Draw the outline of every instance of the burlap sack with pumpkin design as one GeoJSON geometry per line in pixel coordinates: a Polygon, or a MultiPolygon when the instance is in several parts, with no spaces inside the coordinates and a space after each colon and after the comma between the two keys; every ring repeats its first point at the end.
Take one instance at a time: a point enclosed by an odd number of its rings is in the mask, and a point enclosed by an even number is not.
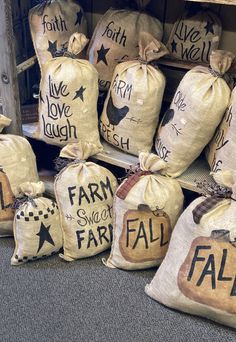
{"type": "Polygon", "coordinates": [[[160,41],[161,41],[163,33],[162,25],[158,19],[147,14],[142,10],[149,1],[139,1],[139,5],[140,11],[135,11],[124,9],[116,10],[111,8],[101,18],[96,27],[88,49],[89,59],[91,63],[95,66],[99,74],[99,86],[100,90],[108,90],[110,85],[115,67],[119,60],[128,57],[134,57],[138,56],[138,44],[141,32],[148,32],[155,38],[160,41]]]}
{"type": "Polygon", "coordinates": [[[63,146],[69,143],[84,141],[91,142],[100,146],[98,127],[97,100],[98,98],[98,77],[96,69],[86,60],[74,58],[86,45],[88,41],[86,37],[82,34],[77,33],[72,35],[69,42],[68,53],[63,57],[58,57],[53,59],[46,63],[40,85],[39,117],[40,125],[40,133],[41,139],[50,144],[63,146]]]}
{"type": "Polygon", "coordinates": [[[102,151],[98,147],[90,143],[81,143],[79,144],[69,144],[61,150],[60,157],[65,158],[72,162],[63,168],[56,178],[54,187],[56,197],[60,212],[63,234],[63,244],[64,254],[59,255],[66,261],[70,261],[95,255],[109,248],[111,244],[113,223],[112,216],[113,196],[117,187],[117,183],[116,179],[110,171],[86,159],[102,151]]]}
{"type": "Polygon", "coordinates": [[[115,195],[113,207],[114,223],[114,235],[110,257],[105,263],[109,267],[113,268],[117,267],[123,269],[129,270],[150,268],[159,265],[162,261],[167,251],[172,230],[178,218],[182,211],[184,197],[179,183],[175,180],[159,175],[160,171],[164,168],[166,163],[154,154],[144,153],[140,153],[139,158],[140,164],[134,169],[134,173],[124,180],[117,190],[115,195]]]}
{"type": "Polygon", "coordinates": [[[188,313],[205,317],[232,327],[236,328],[236,282],[235,277],[236,271],[235,267],[236,247],[236,204],[235,200],[236,192],[236,172],[230,171],[220,172],[213,174],[215,180],[218,184],[206,188],[211,195],[207,197],[201,197],[192,202],[189,207],[185,210],[179,219],[173,231],[168,251],[164,260],[151,283],[146,286],[145,290],[148,295],[154,299],[165,305],[188,313]]]}
{"type": "Polygon", "coordinates": [[[221,23],[217,15],[212,11],[204,9],[196,12],[187,11],[177,20],[173,27],[168,41],[167,46],[172,55],[173,56],[178,59],[183,60],[200,63],[202,62],[209,63],[210,53],[218,48],[222,30],[221,23]]]}
{"type": "Polygon", "coordinates": [[[14,230],[15,248],[14,253],[11,259],[11,265],[20,265],[26,262],[53,255],[57,253],[62,247],[62,233],[58,208],[55,201],[44,197],[42,195],[45,190],[44,183],[42,182],[35,183],[29,182],[19,185],[19,192],[21,196],[15,201],[16,211],[14,221],[14,230]]]}
{"type": "Polygon", "coordinates": [[[45,63],[56,55],[57,50],[66,51],[68,47],[68,43],[70,36],[74,33],[79,32],[87,34],[87,25],[83,10],[76,0],[44,0],[42,3],[32,8],[29,12],[29,22],[33,43],[40,67],[42,69],[45,63]]]}
{"type": "MultiPolygon", "coordinates": [[[[8,134],[0,134],[0,236],[13,236],[13,227],[14,211],[9,206],[13,201],[14,196],[18,196],[18,186],[25,181],[38,182],[38,176],[35,156],[29,143],[25,138],[19,136],[8,134]]],[[[10,125],[11,120],[1,115],[0,118],[0,132],[5,127],[10,125]]]]}
{"type": "Polygon", "coordinates": [[[225,72],[230,68],[234,55],[229,52],[218,50],[211,53],[210,60],[210,68],[198,66],[187,72],[178,87],[175,94],[170,107],[165,114],[160,124],[155,143],[156,152],[161,158],[167,162],[167,174],[171,176],[176,177],[185,171],[195,159],[199,156],[201,152],[213,137],[215,130],[219,124],[229,103],[231,90],[224,77],[225,72]]]}
{"type": "Polygon", "coordinates": [[[104,139],[113,145],[131,154],[137,155],[142,151],[150,152],[153,144],[153,140],[158,123],[160,110],[165,86],[165,77],[157,67],[150,65],[151,62],[160,58],[168,53],[168,51],[163,44],[159,42],[147,33],[140,34],[139,49],[139,58],[121,63],[116,66],[110,88],[105,103],[100,122],[100,132],[104,139]]]}

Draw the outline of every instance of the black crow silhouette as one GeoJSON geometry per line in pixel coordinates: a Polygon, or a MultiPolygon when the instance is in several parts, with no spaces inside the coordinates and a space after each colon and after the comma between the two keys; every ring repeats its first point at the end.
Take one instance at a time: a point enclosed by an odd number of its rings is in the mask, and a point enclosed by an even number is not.
{"type": "Polygon", "coordinates": [[[173,119],[174,115],[174,110],[172,109],[168,109],[165,113],[163,118],[161,122],[161,127],[165,126],[168,123],[173,119]]]}
{"type": "Polygon", "coordinates": [[[107,115],[109,122],[110,125],[113,125],[113,129],[114,131],[114,126],[117,126],[120,122],[121,120],[125,118],[125,117],[129,111],[129,107],[127,106],[120,108],[115,107],[111,95],[108,101],[107,110],[107,115]]]}

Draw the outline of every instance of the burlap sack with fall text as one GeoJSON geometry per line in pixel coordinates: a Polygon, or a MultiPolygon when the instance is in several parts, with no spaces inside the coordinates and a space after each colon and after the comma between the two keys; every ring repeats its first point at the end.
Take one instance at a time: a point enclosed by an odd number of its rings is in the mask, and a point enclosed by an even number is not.
{"type": "Polygon", "coordinates": [[[40,258],[50,256],[56,254],[62,247],[62,233],[58,208],[55,201],[44,197],[42,195],[45,190],[43,182],[33,183],[27,182],[20,185],[19,190],[20,194],[25,196],[18,200],[19,201],[19,205],[16,211],[14,221],[14,230],[15,248],[14,253],[11,259],[11,265],[20,265],[26,262],[36,260],[40,258]]]}
{"type": "Polygon", "coordinates": [[[219,172],[214,175],[215,180],[222,186],[230,187],[230,189],[215,188],[215,197],[218,192],[218,201],[212,197],[201,197],[192,202],[189,207],[185,210],[179,219],[174,229],[167,254],[164,260],[150,284],[146,286],[145,290],[148,295],[159,302],[165,305],[188,313],[205,317],[232,327],[236,328],[236,282],[235,277],[236,271],[235,267],[236,249],[236,202],[230,198],[235,198],[236,194],[236,173],[235,172],[219,172]]]}
{"type": "MultiPolygon", "coordinates": [[[[138,44],[140,37],[140,33],[145,32],[149,33],[158,40],[161,41],[163,33],[162,25],[159,20],[141,11],[141,12],[124,9],[119,10],[109,9],[101,18],[96,27],[91,40],[88,51],[90,61],[96,68],[99,74],[99,88],[102,90],[108,90],[110,85],[115,66],[116,66],[119,60],[128,57],[136,57],[138,54],[138,44]]],[[[140,6],[143,2],[145,1],[140,1],[140,6]]]]}
{"type": "Polygon", "coordinates": [[[129,270],[150,268],[159,265],[162,261],[167,251],[172,230],[178,218],[182,211],[184,197],[179,183],[175,180],[161,176],[158,172],[164,168],[166,163],[154,154],[144,153],[140,153],[139,159],[140,163],[140,167],[134,174],[129,176],[119,187],[116,192],[113,205],[114,225],[114,235],[110,257],[105,263],[106,266],[113,268],[117,267],[123,269],[129,270]]]}
{"type": "Polygon", "coordinates": [[[190,165],[200,154],[203,149],[213,137],[216,128],[219,124],[229,103],[231,90],[224,78],[225,72],[230,68],[234,55],[229,52],[218,50],[211,53],[210,60],[211,68],[198,66],[187,72],[178,87],[175,94],[170,107],[165,114],[160,124],[157,135],[155,144],[156,152],[161,158],[167,162],[167,174],[171,176],[176,177],[185,171],[190,165]]]}
{"type": "Polygon", "coordinates": [[[65,51],[68,47],[68,43],[70,36],[74,33],[79,32],[87,34],[87,25],[83,10],[76,0],[45,0],[40,4],[32,8],[29,12],[29,22],[33,43],[40,67],[42,69],[47,61],[54,57],[55,57],[56,51],[60,50],[65,51]]]}
{"type": "Polygon", "coordinates": [[[111,84],[103,110],[100,123],[100,132],[106,141],[123,150],[132,154],[137,155],[142,151],[150,152],[153,144],[153,140],[158,123],[160,110],[165,86],[165,77],[157,67],[150,65],[151,61],[156,60],[168,53],[168,51],[163,44],[159,42],[147,33],[141,33],[139,44],[139,59],[121,63],[116,66],[111,84]]]}
{"type": "Polygon", "coordinates": [[[92,144],[85,143],[81,144],[70,144],[63,148],[60,154],[60,157],[66,158],[72,161],[57,175],[55,182],[55,193],[60,212],[63,234],[63,242],[64,254],[59,255],[66,261],[70,261],[95,255],[109,248],[112,240],[112,233],[113,225],[112,216],[113,196],[117,187],[117,183],[116,179],[110,171],[92,162],[86,161],[89,157],[96,154],[102,150],[92,144]]]}
{"type": "Polygon", "coordinates": [[[47,62],[44,68],[40,85],[39,116],[41,139],[50,144],[63,146],[69,143],[84,141],[91,142],[100,146],[98,127],[97,100],[98,98],[98,77],[96,69],[86,60],[74,58],[86,45],[88,41],[86,37],[82,34],[77,33],[72,35],[69,42],[68,53],[63,57],[57,57],[47,62]]]}

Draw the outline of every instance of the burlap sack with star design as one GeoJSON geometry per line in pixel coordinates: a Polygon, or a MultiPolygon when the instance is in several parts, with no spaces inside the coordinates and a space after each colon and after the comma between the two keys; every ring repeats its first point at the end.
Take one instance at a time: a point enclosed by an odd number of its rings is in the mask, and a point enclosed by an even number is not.
{"type": "Polygon", "coordinates": [[[60,50],[65,51],[68,47],[68,43],[70,36],[74,33],[79,32],[87,34],[87,24],[82,7],[74,0],[45,0],[33,8],[29,12],[29,21],[32,39],[41,70],[46,62],[55,56],[56,51],[60,50]]]}
{"type": "Polygon", "coordinates": [[[178,59],[193,62],[202,63],[200,62],[209,63],[210,53],[218,48],[222,30],[221,23],[217,15],[209,10],[201,10],[196,13],[190,10],[185,12],[176,22],[173,27],[168,41],[167,46],[172,56],[178,59]]]}
{"type": "Polygon", "coordinates": [[[96,70],[88,61],[75,58],[81,52],[88,42],[87,38],[83,34],[75,33],[70,37],[68,51],[64,56],[52,59],[45,64],[40,85],[39,113],[40,131],[40,135],[41,139],[50,144],[62,146],[70,143],[84,141],[91,142],[100,146],[98,126],[97,101],[98,99],[98,75],[96,70]]]}
{"type": "Polygon", "coordinates": [[[27,182],[19,185],[19,194],[21,197],[17,198],[15,203],[16,209],[14,221],[14,232],[15,248],[14,253],[11,259],[11,265],[20,265],[26,262],[53,255],[57,253],[62,247],[62,233],[58,208],[56,203],[54,200],[46,198],[42,195],[45,190],[44,184],[43,182],[33,183],[27,182]]]}
{"type": "Polygon", "coordinates": [[[173,231],[167,253],[164,260],[157,271],[151,283],[146,286],[145,291],[150,297],[167,306],[191,314],[201,316],[232,327],[236,328],[236,266],[235,262],[236,254],[236,196],[236,171],[221,171],[212,175],[217,184],[205,184],[207,197],[201,196],[190,204],[180,217],[173,231]]]}

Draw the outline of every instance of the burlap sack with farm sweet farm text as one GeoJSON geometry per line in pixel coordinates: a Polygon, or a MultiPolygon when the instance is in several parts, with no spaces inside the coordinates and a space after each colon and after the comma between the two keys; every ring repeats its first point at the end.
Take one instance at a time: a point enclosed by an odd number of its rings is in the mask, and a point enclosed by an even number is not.
{"type": "MultiPolygon", "coordinates": [[[[192,202],[189,207],[185,210],[179,219],[173,231],[168,251],[164,260],[150,284],[146,286],[145,290],[148,295],[159,302],[165,305],[188,313],[205,317],[226,325],[236,328],[236,268],[235,264],[236,252],[236,204],[235,200],[236,192],[236,172],[229,171],[221,172],[221,171],[213,175],[218,185],[213,185],[210,197],[201,197],[192,202]]],[[[209,191],[209,184],[207,188],[209,191]]]]}
{"type": "Polygon", "coordinates": [[[98,153],[101,149],[90,143],[81,143],[79,144],[69,144],[61,150],[60,157],[68,159],[72,161],[57,175],[55,182],[55,193],[60,212],[63,234],[63,242],[64,254],[59,255],[66,261],[70,261],[95,255],[109,248],[112,240],[112,228],[113,223],[112,216],[113,196],[117,187],[117,183],[116,179],[110,171],[92,162],[86,161],[87,158],[98,153]]]}
{"type": "MultiPolygon", "coordinates": [[[[96,27],[88,49],[89,57],[90,62],[95,66],[99,74],[99,88],[102,90],[108,90],[110,85],[115,66],[116,66],[119,60],[128,57],[134,57],[138,56],[138,44],[140,37],[140,33],[145,32],[149,33],[158,40],[161,41],[163,33],[162,25],[159,20],[141,11],[135,11],[124,9],[119,10],[109,9],[101,18],[96,27]]],[[[144,1],[139,1],[139,6],[143,5],[144,1]]]]}
{"type": "Polygon", "coordinates": [[[129,270],[150,268],[159,265],[162,261],[167,251],[172,230],[178,218],[182,211],[184,197],[180,185],[176,180],[162,176],[158,173],[164,168],[166,163],[157,156],[153,154],[145,153],[139,153],[140,167],[123,182],[119,187],[115,195],[113,207],[114,223],[114,235],[110,257],[105,264],[109,267],[113,268],[117,267],[123,269],[129,270]]]}
{"type": "Polygon", "coordinates": [[[68,47],[68,43],[70,36],[74,33],[79,32],[87,34],[87,25],[83,10],[76,0],[45,0],[40,3],[29,11],[29,21],[32,38],[35,50],[41,69],[42,69],[45,63],[52,58],[55,57],[56,51],[60,50],[65,51],[68,47]]]}
{"type": "Polygon", "coordinates": [[[161,71],[156,67],[149,65],[151,61],[156,60],[168,53],[168,51],[163,44],[159,42],[147,33],[141,33],[139,44],[139,59],[124,62],[117,65],[115,69],[110,89],[106,99],[100,123],[100,131],[105,140],[117,147],[131,154],[137,155],[142,151],[150,152],[152,148],[154,135],[158,124],[159,116],[165,85],[165,78],[161,71]]]}
{"type": "Polygon", "coordinates": [[[27,182],[20,185],[19,190],[21,197],[16,200],[15,205],[17,207],[14,220],[14,230],[15,248],[14,253],[11,259],[11,265],[20,265],[26,262],[53,255],[58,252],[62,247],[62,233],[58,208],[55,201],[44,197],[42,195],[45,190],[43,182],[33,183],[27,182]]]}
{"type": "Polygon", "coordinates": [[[165,114],[160,124],[156,138],[155,147],[158,155],[167,162],[167,167],[166,171],[168,175],[176,177],[185,171],[190,165],[200,154],[203,149],[209,142],[212,138],[216,129],[220,122],[229,103],[231,90],[224,77],[225,72],[230,68],[234,55],[229,52],[218,50],[213,52],[210,57],[210,68],[198,66],[187,72],[178,87],[175,94],[170,107],[165,114]]]}
{"type": "Polygon", "coordinates": [[[88,61],[74,58],[85,47],[88,41],[86,37],[82,34],[77,33],[72,35],[69,42],[68,53],[63,57],[59,57],[52,59],[46,63],[40,85],[39,117],[40,125],[40,136],[46,143],[63,146],[69,143],[84,141],[91,142],[100,146],[100,142],[98,128],[97,102],[98,98],[98,76],[96,70],[88,61]]]}

